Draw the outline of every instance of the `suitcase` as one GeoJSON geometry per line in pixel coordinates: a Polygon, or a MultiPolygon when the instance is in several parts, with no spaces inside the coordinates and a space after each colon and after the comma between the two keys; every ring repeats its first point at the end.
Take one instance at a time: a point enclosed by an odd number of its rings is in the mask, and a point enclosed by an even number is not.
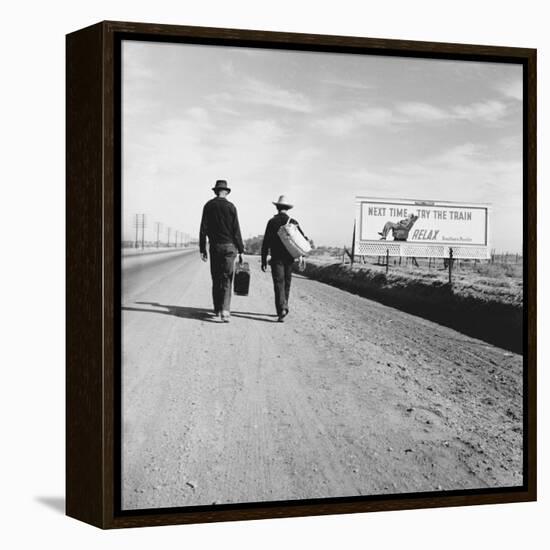
{"type": "Polygon", "coordinates": [[[234,291],[236,295],[247,296],[249,291],[250,279],[250,269],[248,263],[245,262],[241,264],[237,263],[234,276],[234,291]]]}
{"type": "Polygon", "coordinates": [[[311,246],[301,233],[296,225],[290,223],[291,219],[289,216],[288,222],[280,227],[277,233],[283,244],[291,256],[295,259],[308,253],[311,251],[311,246]]]}

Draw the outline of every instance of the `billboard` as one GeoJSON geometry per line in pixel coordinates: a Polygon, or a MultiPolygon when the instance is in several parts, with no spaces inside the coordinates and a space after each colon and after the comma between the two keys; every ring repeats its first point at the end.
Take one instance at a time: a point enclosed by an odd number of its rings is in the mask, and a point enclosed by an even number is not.
{"type": "Polygon", "coordinates": [[[429,255],[430,245],[437,245],[437,251],[443,246],[447,253],[449,246],[458,251],[475,250],[475,258],[487,251],[489,244],[489,221],[490,205],[480,204],[408,199],[389,199],[366,197],[356,197],[356,241],[360,242],[401,243],[407,243],[409,249],[415,245],[424,245],[429,255]]]}

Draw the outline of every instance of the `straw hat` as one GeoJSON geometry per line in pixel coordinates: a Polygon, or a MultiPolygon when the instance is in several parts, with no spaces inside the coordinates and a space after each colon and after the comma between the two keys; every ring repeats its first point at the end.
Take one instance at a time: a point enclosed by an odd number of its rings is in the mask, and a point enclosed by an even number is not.
{"type": "Polygon", "coordinates": [[[293,208],[294,205],[290,203],[285,195],[281,195],[277,201],[272,203],[276,206],[283,206],[289,209],[293,208]]]}
{"type": "Polygon", "coordinates": [[[228,192],[228,193],[232,191],[231,190],[228,186],[226,180],[217,180],[215,184],[215,187],[212,188],[213,191],[217,191],[224,190],[228,192]]]}

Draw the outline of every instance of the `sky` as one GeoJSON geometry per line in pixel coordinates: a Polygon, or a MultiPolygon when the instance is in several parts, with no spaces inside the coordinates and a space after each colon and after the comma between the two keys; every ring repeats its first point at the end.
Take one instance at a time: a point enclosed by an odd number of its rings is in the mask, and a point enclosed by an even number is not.
{"type": "Polygon", "coordinates": [[[356,196],[491,203],[491,246],[499,251],[520,252],[522,245],[522,66],[510,64],[441,60],[129,41],[122,42],[123,238],[132,240],[135,213],[146,213],[146,239],[154,240],[154,222],[197,237],[203,204],[213,196],[211,189],[217,179],[226,179],[232,189],[229,199],[236,205],[244,238],[262,234],[275,209],[271,203],[284,193],[295,206],[291,214],[318,246],[351,246],[356,196]]]}

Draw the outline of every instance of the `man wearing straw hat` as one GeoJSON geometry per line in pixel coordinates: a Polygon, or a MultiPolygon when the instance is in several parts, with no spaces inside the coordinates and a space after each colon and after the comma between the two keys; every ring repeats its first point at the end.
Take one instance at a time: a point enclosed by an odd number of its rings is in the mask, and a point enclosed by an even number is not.
{"type": "Polygon", "coordinates": [[[205,204],[203,211],[200,229],[199,243],[201,258],[205,263],[208,259],[208,255],[206,251],[206,238],[208,237],[210,253],[210,265],[212,281],[212,293],[214,312],[215,316],[220,315],[222,321],[228,323],[230,319],[231,290],[235,259],[238,252],[240,262],[242,263],[243,244],[236,207],[225,198],[231,191],[226,180],[217,180],[213,190],[216,196],[205,204]]]}
{"type": "Polygon", "coordinates": [[[269,252],[271,256],[270,264],[275,296],[275,304],[278,317],[278,322],[283,322],[289,311],[288,305],[294,259],[287,250],[278,235],[278,231],[280,227],[288,222],[297,226],[301,234],[306,238],[297,221],[289,218],[288,211],[294,207],[285,196],[281,195],[277,201],[273,203],[277,209],[277,213],[268,221],[263,240],[261,255],[261,268],[264,273],[267,268],[267,257],[269,252]]]}

